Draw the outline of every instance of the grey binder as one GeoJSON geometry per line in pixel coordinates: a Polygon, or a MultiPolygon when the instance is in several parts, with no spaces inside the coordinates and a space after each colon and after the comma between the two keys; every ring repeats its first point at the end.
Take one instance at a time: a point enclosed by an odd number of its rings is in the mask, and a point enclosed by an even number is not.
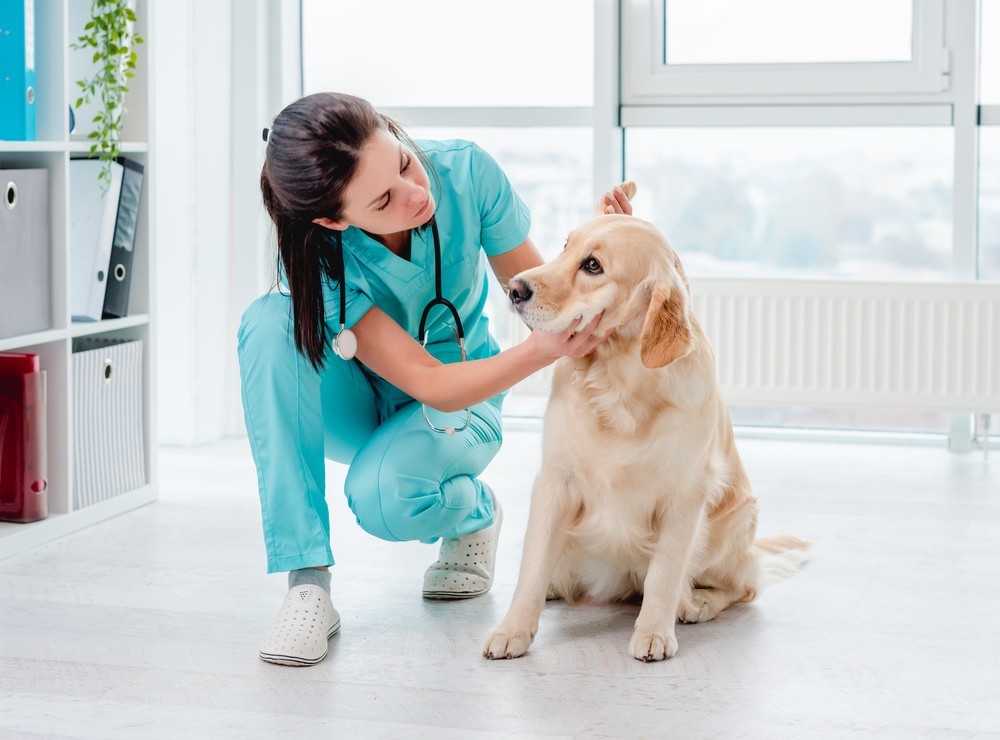
{"type": "Polygon", "coordinates": [[[118,162],[123,167],[121,188],[111,252],[103,310],[103,318],[119,318],[127,316],[129,311],[133,261],[144,169],[139,163],[119,156],[118,162]]]}
{"type": "Polygon", "coordinates": [[[16,336],[51,329],[51,268],[49,172],[45,169],[6,170],[0,169],[0,192],[3,196],[3,202],[0,206],[0,337],[16,336]]]}

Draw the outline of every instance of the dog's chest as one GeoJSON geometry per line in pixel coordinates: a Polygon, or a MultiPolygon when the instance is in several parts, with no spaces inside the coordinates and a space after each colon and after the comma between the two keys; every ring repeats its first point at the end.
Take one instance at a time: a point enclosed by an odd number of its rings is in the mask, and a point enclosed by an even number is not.
{"type": "Polygon", "coordinates": [[[598,485],[585,487],[581,492],[580,508],[569,530],[569,547],[605,557],[629,567],[637,567],[647,560],[657,540],[657,525],[656,502],[647,496],[616,490],[598,485]]]}
{"type": "Polygon", "coordinates": [[[614,362],[595,362],[585,366],[576,366],[563,376],[566,405],[575,427],[605,438],[619,436],[643,438],[651,431],[651,427],[669,411],[663,399],[664,373],[647,369],[635,358],[626,357],[614,362]]]}

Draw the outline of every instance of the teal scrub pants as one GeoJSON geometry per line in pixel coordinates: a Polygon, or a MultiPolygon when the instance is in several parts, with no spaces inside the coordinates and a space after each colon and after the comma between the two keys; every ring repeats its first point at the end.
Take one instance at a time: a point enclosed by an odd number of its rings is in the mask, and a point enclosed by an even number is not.
{"type": "MultiPolygon", "coordinates": [[[[275,291],[258,299],[245,311],[237,339],[245,421],[257,473],[269,573],[333,564],[328,508],[325,497],[325,457],[350,466],[345,484],[346,499],[363,530],[389,541],[419,540],[428,542],[470,533],[493,523],[493,500],[477,477],[499,451],[502,439],[501,401],[495,399],[473,406],[471,423],[465,430],[448,435],[432,431],[424,421],[420,404],[385,382],[370,377],[357,361],[343,361],[330,350],[320,373],[295,348],[289,296],[275,291]]],[[[445,420],[457,429],[464,422],[465,413],[446,414],[430,411],[437,427],[445,420]]]]}

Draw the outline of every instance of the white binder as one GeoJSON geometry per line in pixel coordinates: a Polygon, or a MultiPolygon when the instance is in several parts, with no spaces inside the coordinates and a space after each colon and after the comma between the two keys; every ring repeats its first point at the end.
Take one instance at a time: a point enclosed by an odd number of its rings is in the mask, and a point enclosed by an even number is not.
{"type": "Polygon", "coordinates": [[[102,193],[102,186],[98,178],[102,165],[99,160],[85,159],[70,160],[70,210],[71,214],[70,233],[70,312],[74,321],[99,321],[102,317],[116,218],[122,183],[123,167],[116,162],[111,162],[111,185],[106,193],[102,193]]]}
{"type": "Polygon", "coordinates": [[[72,359],[73,389],[73,471],[74,510],[85,507],[141,487],[146,483],[143,435],[142,373],[143,345],[142,340],[111,340],[91,338],[74,339],[72,359]]]}

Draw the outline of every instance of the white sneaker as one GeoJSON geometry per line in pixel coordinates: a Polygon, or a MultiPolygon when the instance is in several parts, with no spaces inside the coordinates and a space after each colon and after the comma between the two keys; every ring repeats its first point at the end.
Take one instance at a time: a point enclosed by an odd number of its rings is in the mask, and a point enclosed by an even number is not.
{"type": "Polygon", "coordinates": [[[495,495],[487,485],[494,502],[494,520],[491,526],[457,538],[450,538],[442,541],[438,560],[427,569],[424,576],[423,597],[429,599],[463,599],[479,596],[489,591],[493,581],[497,544],[502,521],[502,510],[495,495]]]}
{"type": "Polygon", "coordinates": [[[315,584],[304,584],[291,589],[286,596],[281,609],[265,635],[258,654],[262,660],[272,663],[296,666],[314,665],[327,656],[329,638],[339,630],[341,621],[327,591],[315,584]]]}

